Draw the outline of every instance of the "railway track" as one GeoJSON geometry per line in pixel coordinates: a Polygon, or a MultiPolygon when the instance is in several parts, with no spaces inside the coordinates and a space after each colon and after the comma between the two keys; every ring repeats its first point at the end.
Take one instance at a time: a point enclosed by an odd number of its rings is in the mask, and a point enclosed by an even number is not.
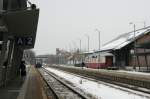
{"type": "MultiPolygon", "coordinates": [[[[57,71],[60,71],[60,72],[60,73],[54,70],[52,70],[52,71],[56,76],[57,74],[61,76],[60,77],[64,78],[65,75],[65,79],[66,77],[68,81],[69,80],[73,78],[76,78],[74,77],[68,77],[68,75],[66,75],[69,74],[72,75],[85,79],[96,82],[98,82],[104,85],[105,87],[105,85],[113,88],[118,90],[125,91],[125,92],[137,95],[139,98],[139,96],[143,97],[147,97],[145,98],[148,99],[146,98],[150,99],[149,95],[145,93],[146,94],[144,94],[140,92],[135,91],[137,92],[135,92],[129,89],[121,87],[119,87],[109,83],[102,82],[98,80],[94,79],[90,77],[86,77],[76,74],[64,71],[60,70],[57,71]],[[62,73],[61,75],[61,72],[62,72],[67,73],[67,74],[65,74],[62,73]]],[[[89,99],[98,99],[98,96],[94,95],[96,94],[91,94],[90,92],[91,98],[89,99]]],[[[84,86],[84,82],[88,82],[84,80],[83,81],[82,87],[83,86],[84,86]]],[[[77,81],[79,79],[76,80],[78,84],[79,83],[81,82],[79,81],[77,81]]],[[[47,68],[46,67],[47,70],[51,71],[51,70],[50,68],[50,70],[47,68]]],[[[72,79],[71,83],[73,81],[72,79]]],[[[102,87],[101,89],[103,90],[102,87]]],[[[84,87],[83,88],[84,91],[84,87]]],[[[101,95],[100,98],[101,99],[101,95]]],[[[82,91],[82,88],[81,89],[82,91]]]]}
{"type": "Polygon", "coordinates": [[[83,93],[78,90],[75,89],[75,88],[68,84],[60,78],[49,71],[43,68],[42,68],[40,69],[39,70],[39,71],[43,77],[46,82],[48,86],[52,91],[56,99],[91,99],[88,97],[83,93]]]}
{"type": "Polygon", "coordinates": [[[77,75],[81,75],[81,76],[90,78],[102,81],[108,83],[110,83],[116,85],[127,88],[138,91],[150,94],[149,88],[150,90],[150,85],[149,80],[150,80],[147,76],[147,79],[146,76],[144,78],[142,75],[142,77],[138,75],[139,76],[130,74],[129,75],[127,74],[118,73],[114,72],[109,72],[108,70],[108,72],[101,70],[100,72],[98,71],[82,69],[74,68],[64,67],[56,66],[51,67],[53,68],[64,71],[72,73],[77,75]],[[141,78],[143,77],[143,79],[141,78]]]}

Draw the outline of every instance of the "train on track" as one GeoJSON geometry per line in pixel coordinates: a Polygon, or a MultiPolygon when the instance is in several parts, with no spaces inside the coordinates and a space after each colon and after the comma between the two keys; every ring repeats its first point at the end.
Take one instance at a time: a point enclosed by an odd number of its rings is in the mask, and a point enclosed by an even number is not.
{"type": "Polygon", "coordinates": [[[38,63],[35,64],[36,69],[37,68],[41,68],[42,66],[42,64],[38,62],[38,63]]]}

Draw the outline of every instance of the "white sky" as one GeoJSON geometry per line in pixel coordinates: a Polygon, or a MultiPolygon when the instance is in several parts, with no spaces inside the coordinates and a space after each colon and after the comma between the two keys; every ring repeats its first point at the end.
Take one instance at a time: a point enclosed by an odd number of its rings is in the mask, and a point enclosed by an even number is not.
{"type": "Polygon", "coordinates": [[[82,43],[82,49],[86,49],[87,51],[87,36],[85,36],[85,34],[90,36],[90,50],[97,49],[98,49],[98,32],[94,30],[98,28],[101,32],[101,45],[102,45],[114,38],[120,34],[133,30],[133,25],[129,25],[130,22],[135,22],[136,26],[136,28],[141,28],[144,26],[143,23],[145,21],[147,26],[150,25],[150,15],[149,11],[150,7],[150,0],[33,0],[30,2],[38,4],[37,5],[40,9],[40,14],[38,27],[37,34],[36,42],[34,50],[35,50],[37,54],[55,54],[55,52],[56,48],[60,48],[68,50],[76,48],[79,48],[79,39],[81,39],[82,43]]]}

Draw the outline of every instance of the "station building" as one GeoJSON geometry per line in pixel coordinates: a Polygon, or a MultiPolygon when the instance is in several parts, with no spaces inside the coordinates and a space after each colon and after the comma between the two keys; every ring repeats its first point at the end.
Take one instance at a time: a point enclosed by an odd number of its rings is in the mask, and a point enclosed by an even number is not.
{"type": "Polygon", "coordinates": [[[94,68],[106,68],[112,66],[118,67],[124,69],[131,69],[131,70],[135,69],[141,71],[150,71],[150,26],[143,28],[119,35],[119,36],[109,42],[105,44],[101,47],[101,50],[95,51],[91,53],[92,52],[85,53],[85,60],[87,67],[94,68]],[[99,57],[101,58],[98,58],[99,57]]]}
{"type": "Polygon", "coordinates": [[[137,69],[142,71],[146,71],[150,70],[150,26],[143,28],[120,35],[116,38],[107,43],[103,46],[99,52],[107,52],[112,53],[114,57],[113,58],[113,65],[122,68],[132,67],[133,69],[137,69]]]}

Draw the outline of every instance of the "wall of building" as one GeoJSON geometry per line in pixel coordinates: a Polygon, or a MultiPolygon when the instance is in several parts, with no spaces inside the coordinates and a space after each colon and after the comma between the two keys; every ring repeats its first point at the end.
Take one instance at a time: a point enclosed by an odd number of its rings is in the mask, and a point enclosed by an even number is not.
{"type": "MultiPolygon", "coordinates": [[[[146,67],[147,70],[150,66],[150,49],[140,48],[136,48],[136,56],[135,58],[133,54],[131,54],[130,59],[129,65],[132,66],[134,66],[135,64],[135,66],[140,68],[141,67],[146,67]]],[[[150,41],[150,33],[146,34],[145,35],[140,37],[136,40],[136,44],[140,44],[150,41]]]]}
{"type": "Polygon", "coordinates": [[[138,43],[136,44],[140,44],[145,42],[150,41],[150,33],[148,33],[143,36],[138,38],[136,42],[138,43]]]}

